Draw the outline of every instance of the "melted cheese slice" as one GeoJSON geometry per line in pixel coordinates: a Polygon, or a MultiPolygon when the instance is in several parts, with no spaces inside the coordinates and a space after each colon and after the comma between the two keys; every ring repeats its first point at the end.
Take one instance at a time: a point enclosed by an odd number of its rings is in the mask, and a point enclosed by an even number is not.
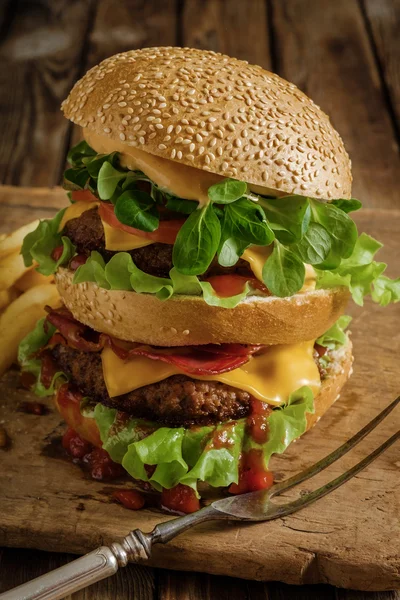
{"type": "MultiPolygon", "coordinates": [[[[269,346],[259,355],[251,357],[247,364],[231,371],[217,375],[205,376],[189,376],[194,379],[210,381],[218,381],[247,392],[259,400],[267,402],[273,405],[279,405],[288,400],[290,394],[302,386],[308,385],[316,396],[321,386],[319,371],[313,357],[314,341],[290,345],[281,345],[269,346]]],[[[182,370],[175,366],[159,361],[152,360],[146,357],[138,356],[128,361],[121,360],[110,348],[105,348],[101,354],[105,382],[110,397],[128,393],[141,387],[161,381],[173,375],[184,374],[182,370]]]]}
{"type": "Polygon", "coordinates": [[[94,202],[79,201],[72,204],[67,208],[60,223],[59,228],[59,232],[63,230],[67,222],[75,218],[79,217],[85,212],[99,205],[99,202],[94,201],[94,202]]]}
{"type": "MultiPolygon", "coordinates": [[[[152,244],[152,241],[142,237],[134,235],[119,229],[112,227],[103,220],[102,223],[105,235],[105,249],[112,251],[126,251],[146,246],[152,244]]],[[[87,210],[99,205],[99,202],[93,202],[79,201],[70,205],[65,212],[59,227],[60,232],[68,221],[78,217],[87,210]]]]}
{"type": "MultiPolygon", "coordinates": [[[[263,267],[265,262],[272,252],[273,248],[272,244],[269,246],[251,246],[247,249],[246,249],[241,258],[249,263],[250,268],[255,276],[259,281],[263,282],[262,273],[263,267]]],[[[315,290],[316,284],[316,273],[312,265],[305,264],[305,279],[303,287],[299,291],[298,293],[303,293],[315,290]]]]}

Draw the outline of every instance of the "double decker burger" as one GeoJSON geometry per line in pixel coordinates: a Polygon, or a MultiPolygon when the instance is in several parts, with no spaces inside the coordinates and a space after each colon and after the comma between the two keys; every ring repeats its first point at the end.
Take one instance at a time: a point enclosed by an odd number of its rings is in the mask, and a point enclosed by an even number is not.
{"type": "Polygon", "coordinates": [[[274,479],[268,467],[271,454],[282,452],[317,421],[337,398],[352,369],[351,342],[344,330],[350,319],[343,314],[350,295],[360,305],[367,294],[382,305],[400,298],[400,283],[383,276],[384,264],[373,261],[380,242],[358,232],[350,214],[362,205],[351,197],[351,163],[338,134],[320,109],[292,84],[256,66],[212,52],[185,48],[150,48],[117,54],[92,69],[77,83],[62,106],[65,116],[82,128],[83,141],[71,149],[63,182],[72,203],[25,238],[22,251],[26,265],[34,263],[42,274],[54,274],[62,305],[50,310],[21,344],[19,358],[23,369],[36,375],[35,390],[39,395],[50,395],[70,429],[66,439],[77,456],[95,447],[137,481],[162,493],[162,505],[186,512],[197,509],[203,484],[236,494],[269,487],[274,479]]]}

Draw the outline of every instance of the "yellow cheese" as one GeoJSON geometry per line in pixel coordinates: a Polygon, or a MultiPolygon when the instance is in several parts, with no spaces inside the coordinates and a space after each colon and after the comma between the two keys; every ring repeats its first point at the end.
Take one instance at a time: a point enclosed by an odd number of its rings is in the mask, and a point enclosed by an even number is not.
{"type": "Polygon", "coordinates": [[[107,250],[118,251],[126,251],[142,247],[147,246],[153,243],[152,241],[140,236],[135,235],[112,227],[102,220],[102,223],[105,235],[105,247],[107,250]]]}
{"type": "Polygon", "coordinates": [[[63,230],[67,222],[75,218],[79,217],[85,212],[99,205],[99,202],[92,202],[80,201],[72,204],[67,208],[64,214],[59,227],[59,231],[63,230]]]}
{"type": "MultiPolygon", "coordinates": [[[[112,227],[102,220],[102,223],[105,235],[105,249],[112,251],[125,251],[146,246],[152,244],[153,242],[145,238],[112,227]]],[[[68,221],[78,217],[84,212],[94,207],[99,205],[99,202],[93,202],[79,201],[70,205],[65,212],[59,228],[60,232],[68,221]]]]}
{"type": "MultiPolygon", "coordinates": [[[[241,257],[243,259],[249,263],[250,268],[257,279],[262,282],[263,281],[262,274],[263,267],[265,262],[272,252],[273,248],[272,244],[268,246],[251,246],[247,248],[241,257]]],[[[313,266],[305,263],[305,281],[303,286],[298,293],[305,293],[314,290],[316,286],[316,274],[313,266]]]]}
{"type": "MultiPolygon", "coordinates": [[[[320,388],[320,377],[318,369],[313,357],[314,341],[290,345],[278,345],[266,347],[259,355],[251,357],[245,365],[226,373],[208,376],[189,376],[195,379],[210,381],[218,381],[239,389],[246,391],[256,398],[274,405],[279,405],[286,401],[292,392],[305,385],[310,386],[315,396],[320,388]]],[[[161,381],[173,375],[185,373],[180,369],[173,365],[139,356],[127,361],[120,359],[111,349],[106,347],[102,353],[103,374],[108,392],[111,397],[127,393],[147,385],[161,381]]]]}

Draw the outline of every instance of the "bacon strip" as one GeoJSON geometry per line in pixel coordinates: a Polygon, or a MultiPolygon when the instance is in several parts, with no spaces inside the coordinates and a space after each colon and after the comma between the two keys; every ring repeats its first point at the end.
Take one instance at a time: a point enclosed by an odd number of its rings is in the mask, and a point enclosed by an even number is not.
{"type": "Polygon", "coordinates": [[[215,344],[196,346],[165,348],[158,348],[140,344],[134,344],[115,339],[106,334],[96,332],[75,320],[70,312],[65,308],[54,310],[46,306],[48,313],[47,320],[58,329],[49,341],[48,346],[59,344],[66,345],[80,351],[89,352],[99,352],[106,346],[110,347],[117,356],[126,361],[130,360],[135,356],[144,356],[152,360],[159,360],[176,366],[185,373],[200,376],[214,375],[230,371],[239,367],[248,362],[250,356],[260,350],[264,346],[258,345],[224,344],[219,345],[215,344]]]}

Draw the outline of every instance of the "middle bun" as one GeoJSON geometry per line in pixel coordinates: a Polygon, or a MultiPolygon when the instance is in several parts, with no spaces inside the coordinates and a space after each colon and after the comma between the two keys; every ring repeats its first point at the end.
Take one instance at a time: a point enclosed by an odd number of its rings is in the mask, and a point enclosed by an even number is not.
{"type": "Polygon", "coordinates": [[[182,346],[213,343],[270,344],[290,344],[318,338],[343,314],[349,298],[348,290],[342,287],[297,294],[288,298],[250,296],[233,309],[209,306],[200,296],[175,296],[164,302],[159,300],[153,295],[130,291],[106,290],[90,282],[72,284],[74,272],[61,267],[55,276],[57,288],[63,301],[75,318],[84,324],[122,340],[144,343],[156,346],[182,346]]]}

